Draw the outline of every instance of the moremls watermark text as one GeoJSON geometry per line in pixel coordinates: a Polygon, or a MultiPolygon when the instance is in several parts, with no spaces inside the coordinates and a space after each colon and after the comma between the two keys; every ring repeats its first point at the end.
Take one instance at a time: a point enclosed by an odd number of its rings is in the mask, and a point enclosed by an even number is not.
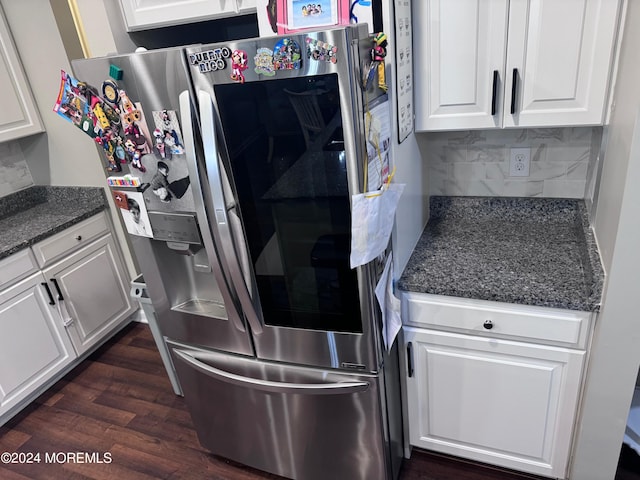
{"type": "Polygon", "coordinates": [[[46,452],[42,453],[38,452],[4,452],[0,454],[0,463],[7,464],[35,464],[39,463],[52,464],[64,464],[68,463],[83,464],[108,464],[112,463],[112,456],[110,452],[95,452],[68,451],[70,452],[46,452]]]}

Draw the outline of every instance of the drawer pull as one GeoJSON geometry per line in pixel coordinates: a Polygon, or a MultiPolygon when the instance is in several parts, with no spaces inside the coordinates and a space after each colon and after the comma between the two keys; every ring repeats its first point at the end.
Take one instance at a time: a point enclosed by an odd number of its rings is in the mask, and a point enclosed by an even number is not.
{"type": "Polygon", "coordinates": [[[82,236],[80,235],[79,235],[75,237],[77,241],[81,241],[82,240],[82,236]]]}
{"type": "Polygon", "coordinates": [[[51,278],[50,280],[54,285],[56,289],[58,295],[57,299],[60,301],[63,301],[64,299],[64,298],[59,285],[56,279],[55,278],[51,278]]]}
{"type": "Polygon", "coordinates": [[[492,329],[493,327],[493,322],[490,320],[486,320],[483,325],[484,328],[488,330],[492,329]]]}
{"type": "Polygon", "coordinates": [[[42,282],[41,284],[45,289],[49,299],[49,304],[51,305],[55,305],[55,301],[54,301],[52,293],[47,282],[42,282]]]}
{"type": "Polygon", "coordinates": [[[412,342],[408,342],[407,347],[406,345],[407,353],[407,369],[408,377],[412,377],[414,372],[413,361],[413,353],[412,342]]]}

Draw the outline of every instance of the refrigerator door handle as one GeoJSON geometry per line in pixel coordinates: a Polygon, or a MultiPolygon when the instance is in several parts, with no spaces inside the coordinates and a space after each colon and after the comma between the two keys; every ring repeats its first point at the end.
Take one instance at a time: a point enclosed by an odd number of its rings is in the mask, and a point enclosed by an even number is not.
{"type": "MultiPolygon", "coordinates": [[[[185,150],[188,161],[188,165],[192,165],[197,169],[195,142],[193,136],[194,127],[192,119],[193,115],[190,92],[186,90],[180,93],[179,98],[181,120],[183,131],[183,139],[185,143],[185,150]]],[[[219,287],[224,298],[228,317],[231,321],[236,329],[242,332],[247,332],[241,314],[237,309],[223,275],[218,279],[219,287]],[[224,285],[219,284],[224,281],[224,285]]],[[[210,264],[216,257],[215,249],[209,229],[206,225],[201,225],[201,234],[210,264]]],[[[198,178],[197,171],[189,171],[190,178],[198,178]]],[[[203,211],[204,219],[206,223],[206,212],[203,211]]]]}
{"type": "Polygon", "coordinates": [[[254,334],[260,334],[263,330],[263,324],[254,305],[238,259],[227,213],[227,207],[223,191],[223,179],[219,161],[212,102],[212,98],[207,92],[199,91],[198,96],[201,118],[202,134],[207,172],[214,210],[213,226],[217,231],[216,239],[219,244],[221,261],[226,264],[242,308],[254,334]]]}
{"type": "Polygon", "coordinates": [[[277,382],[252,378],[239,375],[216,368],[201,361],[192,354],[196,352],[190,352],[183,350],[174,349],[173,351],[177,357],[188,365],[200,372],[215,379],[231,384],[274,393],[287,394],[324,395],[347,394],[365,392],[369,387],[369,382],[361,382],[315,383],[308,384],[302,383],[295,383],[277,382]]]}

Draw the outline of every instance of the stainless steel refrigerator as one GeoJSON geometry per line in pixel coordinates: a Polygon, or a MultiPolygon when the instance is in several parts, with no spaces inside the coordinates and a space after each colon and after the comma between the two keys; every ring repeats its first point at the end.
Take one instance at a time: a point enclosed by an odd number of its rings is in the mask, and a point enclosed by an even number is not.
{"type": "Polygon", "coordinates": [[[318,32],[162,50],[72,62],[77,79],[99,86],[114,68],[123,74],[117,84],[143,112],[148,124],[164,111],[175,112],[185,153],[164,157],[154,150],[141,158],[146,173],[125,164],[123,172],[146,179],[162,161],[168,168],[169,198],[161,198],[147,182],[137,188],[115,187],[115,189],[142,193],[154,238],[129,236],[201,444],[214,454],[269,472],[296,479],[397,479],[402,455],[402,436],[397,349],[386,352],[382,344],[381,315],[373,292],[385,258],[351,270],[349,263],[351,235],[350,195],[362,192],[366,158],[365,115],[368,104],[384,92],[374,87],[365,92],[362,85],[373,44],[365,26],[349,26],[318,32]]]}

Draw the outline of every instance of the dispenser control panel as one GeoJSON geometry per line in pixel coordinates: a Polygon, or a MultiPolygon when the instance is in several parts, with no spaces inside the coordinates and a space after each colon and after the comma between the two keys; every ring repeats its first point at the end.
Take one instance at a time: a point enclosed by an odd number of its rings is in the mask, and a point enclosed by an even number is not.
{"type": "Polygon", "coordinates": [[[179,242],[191,244],[201,244],[201,240],[195,213],[177,213],[157,212],[149,211],[148,215],[152,227],[154,239],[172,242],[179,242]]]}

